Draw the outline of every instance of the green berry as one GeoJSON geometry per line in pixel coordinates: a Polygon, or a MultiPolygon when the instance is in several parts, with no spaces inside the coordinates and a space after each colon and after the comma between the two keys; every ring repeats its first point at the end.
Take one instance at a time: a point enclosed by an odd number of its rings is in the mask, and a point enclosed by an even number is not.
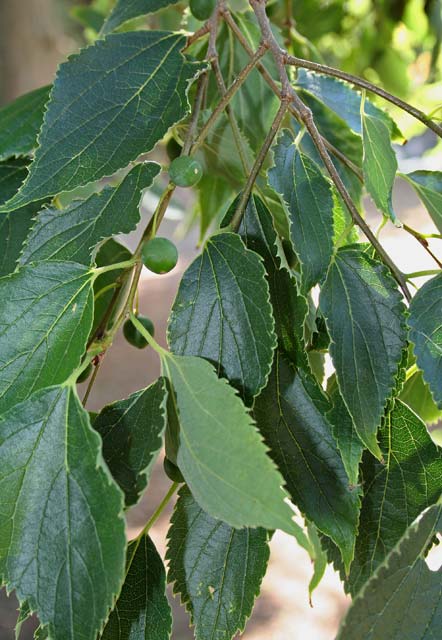
{"type": "Polygon", "coordinates": [[[156,237],[144,244],[142,251],[142,257],[144,265],[151,271],[158,274],[163,274],[169,272],[176,266],[178,259],[178,251],[174,244],[166,238],[160,237],[156,237]]]}
{"type": "Polygon", "coordinates": [[[167,458],[164,458],[163,467],[164,465],[164,470],[169,479],[174,482],[181,483],[185,482],[182,474],[178,467],[167,458]]]}
{"type": "MultiPolygon", "coordinates": [[[[123,324],[123,334],[126,340],[133,346],[139,349],[145,348],[148,344],[146,339],[134,325],[130,318],[123,324]]],[[[138,314],[137,319],[143,326],[147,330],[150,335],[154,336],[154,326],[151,320],[147,317],[138,314]]]]}
{"type": "Polygon", "coordinates": [[[182,147],[173,137],[171,138],[170,138],[166,145],[166,151],[170,161],[172,161],[179,157],[181,153],[182,147]]]}
{"type": "Polygon", "coordinates": [[[209,19],[213,12],[215,8],[216,0],[190,0],[189,4],[192,15],[198,20],[203,21],[209,19]]]}
{"type": "Polygon", "coordinates": [[[93,366],[90,362],[89,364],[80,374],[77,379],[77,383],[81,383],[87,380],[91,374],[93,370],[93,366]]]}
{"type": "Polygon", "coordinates": [[[181,187],[190,187],[196,185],[202,177],[202,168],[200,163],[196,160],[187,156],[181,156],[172,161],[169,168],[169,176],[174,184],[181,187]]]}

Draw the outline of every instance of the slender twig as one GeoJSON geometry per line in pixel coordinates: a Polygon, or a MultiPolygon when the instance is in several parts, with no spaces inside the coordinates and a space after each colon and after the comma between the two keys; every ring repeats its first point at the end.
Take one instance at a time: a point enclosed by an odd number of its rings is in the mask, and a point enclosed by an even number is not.
{"type": "Polygon", "coordinates": [[[191,149],[198,126],[198,121],[208,81],[208,73],[204,72],[198,79],[195,97],[195,101],[190,124],[182,150],[180,155],[187,155],[191,149]]]}
{"type": "Polygon", "coordinates": [[[441,273],[441,269],[427,269],[429,270],[425,270],[408,273],[404,274],[404,276],[408,281],[408,279],[417,278],[425,276],[430,276],[437,275],[441,273]]]}
{"type": "Polygon", "coordinates": [[[438,136],[442,137],[442,126],[436,123],[422,111],[381,88],[364,79],[358,77],[330,66],[306,60],[290,55],[286,52],[281,51],[281,55],[284,57],[285,63],[299,68],[303,68],[340,79],[366,90],[379,96],[405,111],[434,131],[438,136]]]}
{"type": "Polygon", "coordinates": [[[406,224],[404,223],[402,226],[402,228],[416,239],[441,269],[442,267],[442,263],[432,251],[429,246],[428,239],[427,241],[426,237],[406,224]]]}
{"type": "Polygon", "coordinates": [[[89,398],[91,392],[97,376],[100,368],[101,366],[102,358],[100,358],[97,363],[94,367],[94,370],[90,379],[85,393],[82,401],[83,407],[85,407],[89,398]]]}
{"type": "Polygon", "coordinates": [[[253,9],[262,33],[264,43],[269,47],[278,70],[281,84],[281,99],[290,99],[297,113],[297,117],[301,120],[309,134],[332,180],[341,196],[355,223],[359,226],[373,246],[384,263],[388,266],[403,292],[406,299],[411,302],[411,295],[403,274],[390,257],[360,214],[341,178],[333,163],[326,147],[314,121],[312,112],[299,97],[292,87],[285,66],[286,52],[281,49],[272,32],[265,8],[265,0],[249,0],[253,9]]]}
{"type": "Polygon", "coordinates": [[[193,44],[198,40],[208,34],[210,30],[210,21],[209,19],[206,23],[195,32],[189,36],[188,36],[186,44],[184,48],[183,47],[183,51],[190,47],[193,44]]]}
{"type": "Polygon", "coordinates": [[[177,489],[179,485],[178,483],[174,482],[170,487],[168,491],[161,502],[155,510],[153,514],[149,519],[137,537],[137,540],[141,539],[143,535],[144,535],[151,529],[153,525],[158,519],[173,496],[177,489]]]}
{"type": "Polygon", "coordinates": [[[247,182],[243,191],[236,210],[230,223],[231,228],[236,230],[240,223],[244,211],[252,191],[253,186],[265,160],[267,154],[280,127],[282,121],[287,111],[289,105],[288,100],[283,100],[260,150],[249,175],[247,182]]]}

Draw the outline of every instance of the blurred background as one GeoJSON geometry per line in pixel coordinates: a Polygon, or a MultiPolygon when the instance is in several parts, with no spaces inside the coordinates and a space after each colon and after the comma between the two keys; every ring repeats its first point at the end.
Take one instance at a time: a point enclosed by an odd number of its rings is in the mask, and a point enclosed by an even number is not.
{"type": "MultiPolygon", "coordinates": [[[[284,26],[285,34],[297,54],[341,67],[382,85],[426,111],[441,115],[442,87],[440,80],[440,45],[442,37],[442,0],[312,0],[301,2],[293,1],[293,20],[284,26]]],[[[112,0],[75,2],[67,0],[0,0],[0,106],[23,93],[51,82],[58,64],[79,47],[93,40],[102,17],[112,4],[112,0]]],[[[337,576],[330,567],[313,597],[313,608],[309,605],[307,587],[312,570],[308,557],[296,544],[294,539],[278,532],[272,539],[270,564],[257,605],[242,637],[246,640],[333,640],[348,603],[337,576]]],[[[168,316],[182,273],[197,253],[201,235],[197,223],[188,236],[184,233],[201,215],[201,206],[192,192],[178,189],[160,233],[176,241],[180,254],[179,265],[170,274],[159,276],[143,272],[140,291],[140,310],[154,321],[159,342],[165,345],[165,330],[168,316]]],[[[88,403],[89,410],[100,410],[104,404],[125,397],[154,380],[159,375],[159,361],[151,350],[137,351],[119,337],[106,356],[88,403]]],[[[399,169],[405,172],[420,168],[442,170],[442,148],[433,135],[402,113],[392,111],[408,143],[397,148],[399,169]]],[[[407,272],[435,268],[430,257],[412,236],[388,223],[382,230],[381,240],[397,264],[407,272]]],[[[399,219],[424,233],[434,233],[436,229],[412,190],[405,182],[397,180],[394,196],[394,208],[399,219]]],[[[135,537],[169,487],[169,482],[162,470],[161,455],[144,499],[128,515],[128,536],[135,537]]],[[[17,602],[2,591],[0,595],[0,640],[13,640],[17,602]]],[[[171,596],[175,621],[173,640],[193,639],[187,615],[177,600],[171,596]]],[[[170,508],[152,529],[152,536],[163,558],[170,508]]],[[[174,8],[168,8],[159,19],[178,29],[182,15],[174,8]]],[[[142,209],[143,219],[148,219],[156,204],[155,190],[145,195],[142,209]]],[[[428,416],[428,425],[435,439],[439,439],[440,413],[435,409],[428,416]]],[[[365,203],[367,219],[375,229],[382,218],[367,199],[365,203]]],[[[22,629],[21,639],[31,639],[37,621],[28,621],[22,629]]],[[[279,0],[268,4],[276,20],[284,2],[279,0]]],[[[136,232],[120,240],[130,248],[136,247],[137,237],[136,232]]],[[[430,247],[441,260],[441,241],[430,239],[430,247]]],[[[165,161],[165,149],[159,148],[150,156],[165,161]]],[[[420,380],[414,380],[420,398],[426,391],[420,380]]],[[[436,549],[432,562],[441,564],[441,551],[436,549]]],[[[210,214],[211,220],[219,217],[216,201],[210,214]]],[[[243,8],[246,0],[231,0],[236,7],[243,8]]]]}

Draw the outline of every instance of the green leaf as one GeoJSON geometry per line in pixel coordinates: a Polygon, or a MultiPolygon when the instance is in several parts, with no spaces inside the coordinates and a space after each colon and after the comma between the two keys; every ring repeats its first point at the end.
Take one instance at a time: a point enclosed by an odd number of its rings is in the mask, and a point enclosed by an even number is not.
{"type": "Polygon", "coordinates": [[[187,62],[180,52],[186,40],[184,35],[155,31],[140,31],[113,35],[82,50],[60,66],[53,88],[39,139],[39,145],[27,179],[19,193],[0,210],[9,211],[39,199],[78,187],[112,174],[152,148],[162,138],[169,128],[188,113],[187,91],[189,83],[205,65],[187,62]]]}
{"type": "Polygon", "coordinates": [[[439,232],[442,233],[442,172],[436,171],[431,171],[419,170],[408,174],[401,174],[401,177],[405,179],[412,185],[424,204],[439,232]]]}
{"type": "Polygon", "coordinates": [[[358,591],[398,541],[406,529],[423,510],[437,501],[442,492],[442,458],[441,451],[433,442],[427,431],[425,424],[405,405],[397,399],[393,410],[384,420],[379,433],[381,446],[386,453],[385,463],[381,463],[371,456],[366,454],[363,459],[362,470],[364,493],[360,518],[359,535],[356,543],[355,556],[348,581],[347,587],[353,594],[358,591]]]}
{"type": "Polygon", "coordinates": [[[49,627],[49,636],[54,638],[94,640],[112,605],[122,583],[126,545],[122,512],[122,494],[113,482],[101,457],[99,436],[91,428],[88,417],[74,390],[69,387],[51,387],[37,392],[5,414],[0,421],[0,581],[15,589],[20,600],[28,600],[31,609],[37,613],[41,623],[49,627]]]}
{"type": "Polygon", "coordinates": [[[101,640],[169,640],[172,626],[172,615],[165,591],[166,585],[166,575],[163,563],[150,537],[146,534],[129,543],[127,554],[126,576],[122,590],[101,636],[101,640]]]}
{"type": "Polygon", "coordinates": [[[399,397],[409,407],[427,424],[433,424],[442,419],[442,410],[438,408],[434,401],[429,387],[425,382],[421,371],[419,371],[406,381],[399,397]]]}
{"type": "MultiPolygon", "coordinates": [[[[15,270],[18,259],[22,250],[22,246],[29,232],[34,216],[42,205],[42,201],[24,207],[8,214],[0,214],[0,277],[7,275],[15,270]]],[[[0,205],[14,195],[20,187],[27,174],[27,161],[21,160],[10,160],[0,163],[0,205]]]]}
{"type": "Polygon", "coordinates": [[[94,421],[93,426],[101,436],[103,441],[103,456],[113,477],[124,493],[126,506],[136,504],[147,485],[153,465],[162,446],[162,437],[166,424],[165,403],[166,399],[164,383],[161,379],[145,389],[137,392],[125,400],[118,401],[105,407],[94,421]]]}
{"type": "Polygon", "coordinates": [[[352,418],[357,432],[361,440],[377,457],[382,456],[375,436],[387,402],[395,386],[395,380],[407,335],[405,320],[405,307],[395,283],[384,265],[370,257],[355,245],[341,249],[337,252],[321,291],[320,304],[331,339],[330,352],[336,372],[340,392],[352,418]]]}
{"type": "Polygon", "coordinates": [[[395,153],[391,146],[389,129],[382,120],[367,113],[365,104],[363,103],[361,113],[363,135],[363,172],[365,185],[375,204],[382,213],[390,218],[395,224],[398,220],[392,207],[392,191],[398,165],[395,153]]]}
{"type": "Polygon", "coordinates": [[[282,197],[287,208],[290,221],[290,233],[293,246],[301,264],[301,292],[306,293],[324,278],[333,253],[333,213],[334,203],[330,184],[316,164],[300,151],[289,131],[284,131],[274,149],[274,166],[268,171],[269,183],[282,197]]]}
{"type": "Polygon", "coordinates": [[[274,367],[267,387],[255,401],[254,414],[258,427],[270,449],[270,454],[283,475],[290,495],[303,514],[316,525],[319,530],[331,537],[340,548],[345,563],[348,568],[353,557],[360,503],[358,491],[350,488],[348,477],[332,434],[331,426],[326,417],[326,412],[330,407],[326,398],[312,376],[300,371],[296,372],[283,356],[276,353],[274,367]]]}
{"type": "Polygon", "coordinates": [[[332,432],[338,446],[350,483],[353,485],[358,485],[359,470],[359,466],[364,448],[363,444],[356,431],[351,417],[339,391],[335,375],[333,375],[332,382],[328,389],[332,407],[328,413],[327,416],[332,426],[332,432]]]}
{"type": "Polygon", "coordinates": [[[93,304],[91,288],[94,273],[79,264],[61,262],[46,262],[24,267],[11,275],[0,279],[0,370],[0,414],[15,404],[27,398],[34,391],[50,385],[64,382],[78,365],[85,348],[92,322],[93,304]]]}
{"type": "Polygon", "coordinates": [[[122,233],[129,233],[135,229],[140,219],[139,209],[142,191],[152,185],[153,180],[160,170],[159,164],[149,162],[136,165],[127,175],[117,187],[105,187],[100,193],[94,193],[84,200],[75,200],[63,210],[53,207],[43,209],[37,217],[20,258],[20,263],[25,264],[42,260],[71,260],[81,264],[89,265],[94,248],[103,238],[122,233]]]}
{"type": "Polygon", "coordinates": [[[273,226],[271,213],[262,200],[255,195],[249,200],[238,231],[247,247],[260,255],[263,259],[269,287],[271,304],[275,321],[275,329],[278,339],[279,348],[283,350],[297,366],[308,367],[305,349],[304,330],[304,321],[308,312],[308,305],[305,297],[299,294],[295,278],[291,274],[288,268],[284,267],[280,256],[284,256],[284,250],[273,226]]]}
{"type": "Polygon", "coordinates": [[[97,33],[99,32],[105,20],[105,16],[99,11],[89,6],[75,6],[71,8],[69,13],[71,17],[84,27],[86,28],[93,29],[97,33]]]}
{"type": "Polygon", "coordinates": [[[218,379],[213,366],[201,358],[168,355],[163,356],[163,368],[173,387],[171,393],[179,423],[179,444],[177,454],[177,463],[195,499],[208,514],[237,528],[261,526],[270,529],[279,528],[294,535],[297,529],[292,519],[292,511],[284,501],[286,494],[281,487],[284,481],[267,454],[267,449],[240,399],[224,379],[218,379]]]}
{"type": "MultiPolygon", "coordinates": [[[[362,136],[361,113],[361,93],[342,80],[299,68],[295,85],[311,95],[324,104],[345,122],[356,133],[362,136]]],[[[384,111],[365,98],[365,110],[368,115],[383,122],[393,137],[403,137],[392,118],[384,111]]]]}
{"type": "Polygon", "coordinates": [[[49,98],[50,86],[45,86],[21,96],[11,103],[0,109],[0,160],[4,160],[16,156],[30,155],[37,145],[37,135],[40,129],[43,119],[46,104],[49,98]]]}
{"type": "Polygon", "coordinates": [[[312,606],[312,595],[314,591],[319,585],[324,575],[328,561],[326,552],[323,550],[316,526],[312,522],[307,522],[308,530],[308,534],[313,546],[314,552],[312,560],[313,560],[314,572],[309,584],[309,594],[310,606],[312,606]]]}
{"type": "Polygon", "coordinates": [[[174,584],[173,588],[174,594],[179,593],[191,617],[191,622],[195,627],[195,640],[231,640],[238,632],[242,632],[253,608],[255,598],[259,595],[261,583],[266,570],[269,557],[268,535],[266,529],[234,529],[227,524],[211,517],[196,503],[186,486],[179,491],[179,497],[172,518],[168,538],[167,558],[169,563],[168,581],[174,584]]]}
{"type": "Polygon", "coordinates": [[[425,559],[426,553],[436,535],[442,533],[442,506],[440,502],[427,510],[420,519],[408,528],[399,542],[354,600],[341,626],[337,640],[353,640],[357,638],[372,640],[431,640],[439,637],[442,620],[441,609],[441,588],[442,570],[433,571],[428,568],[425,559]]]}
{"type": "Polygon", "coordinates": [[[163,8],[176,3],[179,0],[117,0],[113,9],[103,26],[102,30],[102,34],[108,34],[121,26],[128,21],[157,11],[163,8]]]}
{"type": "Polygon", "coordinates": [[[181,355],[192,355],[204,357],[216,365],[219,374],[225,375],[234,386],[238,388],[248,403],[264,387],[270,370],[276,339],[268,286],[262,261],[257,254],[247,249],[239,236],[230,232],[214,235],[207,243],[202,254],[192,263],[183,276],[170,318],[168,328],[168,339],[172,352],[181,355]]]}
{"type": "Polygon", "coordinates": [[[31,617],[32,613],[29,603],[26,599],[24,602],[20,604],[19,612],[15,628],[15,640],[19,640],[23,623],[31,617]]]}
{"type": "Polygon", "coordinates": [[[421,286],[410,304],[410,313],[408,321],[410,326],[410,338],[413,343],[418,366],[423,372],[424,379],[428,384],[438,407],[442,410],[442,272],[421,286]]]}

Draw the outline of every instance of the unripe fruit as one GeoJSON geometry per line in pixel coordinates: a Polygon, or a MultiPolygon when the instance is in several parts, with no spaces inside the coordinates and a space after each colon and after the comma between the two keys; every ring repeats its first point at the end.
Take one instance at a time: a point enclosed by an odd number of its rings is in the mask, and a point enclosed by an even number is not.
{"type": "Polygon", "coordinates": [[[164,465],[164,470],[169,479],[174,482],[181,483],[185,482],[184,478],[181,472],[178,467],[167,458],[164,458],[163,467],[164,465]]]}
{"type": "Polygon", "coordinates": [[[170,161],[172,161],[179,157],[181,153],[182,147],[172,136],[167,143],[166,147],[166,151],[170,161]]]}
{"type": "Polygon", "coordinates": [[[76,383],[81,383],[87,380],[91,374],[93,370],[93,366],[90,362],[89,364],[80,374],[77,379],[76,383]]]}
{"type": "Polygon", "coordinates": [[[209,19],[213,12],[215,8],[216,0],[190,0],[189,5],[192,14],[197,20],[203,21],[209,19]]]}
{"type": "MultiPolygon", "coordinates": [[[[145,348],[148,344],[146,339],[134,325],[130,318],[123,324],[123,334],[126,340],[133,346],[139,349],[145,348]]],[[[150,335],[154,336],[154,326],[151,320],[147,317],[138,314],[137,319],[143,326],[147,330],[150,335]]]]}
{"type": "Polygon", "coordinates": [[[169,168],[169,174],[170,178],[175,185],[182,187],[190,187],[196,185],[202,177],[202,168],[200,163],[196,160],[187,156],[181,156],[172,161],[169,168]]]}
{"type": "Polygon", "coordinates": [[[151,271],[158,274],[163,274],[169,272],[176,266],[178,259],[178,251],[174,244],[166,238],[160,237],[155,237],[144,245],[142,249],[142,259],[145,266],[151,271]]]}

